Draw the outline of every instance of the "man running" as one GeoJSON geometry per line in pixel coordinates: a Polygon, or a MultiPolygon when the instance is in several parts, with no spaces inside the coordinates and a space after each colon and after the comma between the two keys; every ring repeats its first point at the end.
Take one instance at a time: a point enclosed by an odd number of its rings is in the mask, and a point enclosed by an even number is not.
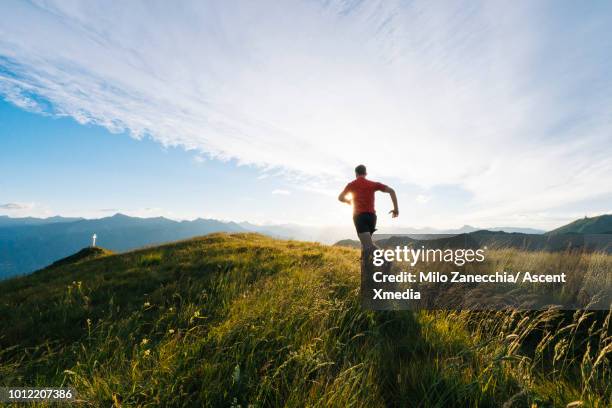
{"type": "Polygon", "coordinates": [[[371,181],[366,179],[367,173],[365,165],[360,165],[355,168],[356,179],[348,184],[340,194],[338,198],[341,202],[353,205],[353,219],[360,242],[364,251],[368,251],[372,250],[376,247],[372,240],[372,235],[376,230],[376,224],[377,218],[374,207],[375,197],[375,191],[381,191],[390,194],[394,209],[389,212],[393,218],[398,217],[399,213],[397,199],[395,191],[391,188],[381,183],[371,181]],[[351,198],[346,198],[349,193],[353,194],[351,198]]]}

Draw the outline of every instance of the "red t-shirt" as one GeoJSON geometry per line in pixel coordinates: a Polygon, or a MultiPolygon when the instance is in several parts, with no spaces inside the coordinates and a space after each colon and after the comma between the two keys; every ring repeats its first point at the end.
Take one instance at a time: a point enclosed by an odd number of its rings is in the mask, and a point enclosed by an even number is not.
{"type": "Polygon", "coordinates": [[[368,180],[364,177],[357,177],[354,181],[348,183],[343,192],[343,196],[350,192],[352,193],[353,209],[354,214],[367,213],[375,213],[374,203],[375,199],[374,197],[376,191],[382,191],[388,187],[381,183],[368,180]]]}

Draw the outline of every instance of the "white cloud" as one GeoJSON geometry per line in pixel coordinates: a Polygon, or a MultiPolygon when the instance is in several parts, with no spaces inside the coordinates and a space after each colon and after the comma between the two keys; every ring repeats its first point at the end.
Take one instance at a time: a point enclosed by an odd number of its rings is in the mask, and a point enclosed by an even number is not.
{"type": "Polygon", "coordinates": [[[0,209],[5,210],[13,211],[14,209],[15,211],[22,210],[28,210],[33,208],[35,204],[31,203],[18,203],[12,202],[10,203],[0,204],[0,209]]]}
{"type": "Polygon", "coordinates": [[[290,191],[282,189],[276,189],[272,191],[273,196],[274,195],[290,195],[291,193],[290,191]]]}
{"type": "Polygon", "coordinates": [[[592,13],[588,18],[559,20],[541,3],[414,2],[408,5],[398,1],[324,2],[301,1],[241,3],[218,1],[174,4],[131,1],[112,8],[105,3],[38,1],[33,4],[0,2],[0,94],[22,108],[72,117],[80,122],[98,124],[114,131],[128,130],[136,138],[148,135],[164,145],[181,145],[207,157],[237,159],[239,163],[257,165],[266,171],[282,169],[290,180],[326,191],[361,161],[383,178],[394,178],[421,186],[458,185],[473,194],[473,217],[482,219],[549,208],[612,192],[612,138],[611,48],[609,40],[612,13],[592,13]]]}

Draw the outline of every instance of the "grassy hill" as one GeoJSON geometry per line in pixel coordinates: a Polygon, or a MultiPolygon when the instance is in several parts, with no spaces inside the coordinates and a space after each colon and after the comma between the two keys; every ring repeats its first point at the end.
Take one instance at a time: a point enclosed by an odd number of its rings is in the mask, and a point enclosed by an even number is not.
{"type": "MultiPolygon", "coordinates": [[[[281,241],[254,234],[217,234],[117,255],[105,254],[96,258],[77,259],[27,276],[0,282],[0,385],[20,386],[74,386],[81,400],[91,406],[360,406],[481,406],[562,406],[580,400],[588,406],[608,407],[611,401],[611,367],[608,358],[612,348],[609,313],[548,311],[531,313],[446,311],[400,312],[371,312],[362,310],[359,303],[359,251],[352,249],[292,241],[281,241]]],[[[535,260],[514,250],[497,255],[505,263],[522,267],[535,260]]],[[[597,260],[601,265],[611,265],[609,255],[597,260]]]]}
{"type": "Polygon", "coordinates": [[[74,254],[64,258],[58,260],[52,263],[48,268],[54,268],[62,266],[67,265],[73,264],[97,258],[104,256],[112,255],[113,252],[103,248],[97,247],[86,247],[74,254]]]}
{"type": "Polygon", "coordinates": [[[547,234],[580,233],[585,234],[612,234],[612,214],[608,214],[595,217],[586,217],[572,222],[566,225],[551,231],[547,234]]]}

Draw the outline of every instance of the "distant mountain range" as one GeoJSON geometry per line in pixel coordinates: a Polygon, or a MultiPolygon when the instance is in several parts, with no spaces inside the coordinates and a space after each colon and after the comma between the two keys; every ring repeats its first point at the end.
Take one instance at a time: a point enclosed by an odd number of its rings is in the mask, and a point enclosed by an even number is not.
{"type": "Polygon", "coordinates": [[[0,216],[0,227],[13,226],[38,225],[51,224],[51,223],[68,222],[83,220],[83,218],[74,218],[57,216],[46,218],[35,218],[31,217],[17,218],[11,218],[7,216],[0,216]]]}
{"type": "Polygon", "coordinates": [[[0,216],[0,279],[10,276],[28,273],[48,265],[54,261],[74,253],[91,243],[93,234],[97,233],[97,245],[118,252],[154,244],[179,240],[215,232],[243,232],[247,231],[238,224],[210,219],[198,219],[191,221],[174,221],[162,217],[154,218],[138,218],[117,214],[111,217],[90,220],[55,217],[44,219],[27,218],[15,219],[0,216]]]}
{"type": "MultiPolygon", "coordinates": [[[[454,234],[469,233],[485,229],[469,225],[465,225],[457,229],[446,229],[424,228],[398,228],[390,230],[389,234],[395,235],[402,234],[454,234]]],[[[492,231],[503,231],[509,233],[541,234],[543,234],[547,231],[532,228],[510,227],[489,227],[485,230],[492,231]]]]}
{"type": "MultiPolygon", "coordinates": [[[[343,228],[333,227],[307,227],[293,224],[273,225],[257,225],[245,222],[241,223],[227,222],[211,219],[198,219],[191,221],[176,221],[161,217],[153,218],[139,218],[118,214],[113,216],[97,219],[69,218],[56,216],[44,219],[28,217],[24,218],[12,218],[0,215],[0,279],[16,275],[28,273],[46,266],[57,260],[73,254],[81,249],[90,245],[92,234],[97,233],[97,245],[116,252],[120,252],[145,246],[184,239],[214,232],[259,232],[273,237],[317,241],[329,243],[354,235],[351,224],[343,228]]],[[[581,219],[546,234],[542,231],[528,228],[500,227],[486,229],[492,232],[504,231],[509,234],[499,233],[500,237],[509,236],[513,239],[504,238],[504,242],[518,242],[523,234],[532,236],[531,241],[535,242],[548,234],[564,234],[572,232],[582,234],[607,232],[612,231],[612,214],[600,217],[581,219]]],[[[447,234],[456,235],[465,234],[472,235],[482,229],[467,225],[458,229],[442,230],[427,228],[401,228],[393,229],[383,238],[387,239],[402,234],[447,234]]],[[[353,240],[343,240],[345,245],[358,246],[358,242],[353,240]]]]}
{"type": "MultiPolygon", "coordinates": [[[[387,248],[407,245],[407,246],[431,248],[470,248],[475,249],[484,247],[495,248],[515,248],[525,250],[561,251],[571,249],[612,253],[612,215],[604,215],[596,217],[581,219],[559,228],[543,234],[534,234],[489,230],[482,230],[451,234],[387,234],[375,236],[376,244],[382,247],[387,248]]],[[[359,241],[346,239],[338,241],[335,245],[356,248],[360,247],[359,241]]]]}
{"type": "Polygon", "coordinates": [[[380,247],[391,248],[404,245],[437,249],[451,248],[456,249],[476,249],[486,247],[491,249],[498,248],[513,248],[530,251],[554,251],[577,250],[590,252],[597,251],[612,253],[612,234],[583,234],[579,233],[537,234],[508,233],[501,231],[492,231],[483,230],[473,232],[447,236],[443,235],[439,238],[431,235],[424,239],[407,236],[394,236],[376,241],[380,247]]]}

